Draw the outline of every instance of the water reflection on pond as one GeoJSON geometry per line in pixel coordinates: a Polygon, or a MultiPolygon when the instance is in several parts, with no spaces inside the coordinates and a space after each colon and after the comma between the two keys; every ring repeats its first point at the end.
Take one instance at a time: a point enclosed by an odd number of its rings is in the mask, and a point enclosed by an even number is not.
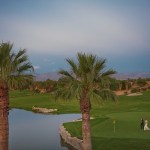
{"type": "Polygon", "coordinates": [[[9,111],[9,150],[67,150],[66,145],[61,142],[59,131],[59,125],[63,123],[64,122],[73,121],[71,120],[79,118],[82,116],[79,114],[75,114],[55,115],[50,115],[36,114],[32,112],[26,111],[24,110],[14,109],[9,111]]]}

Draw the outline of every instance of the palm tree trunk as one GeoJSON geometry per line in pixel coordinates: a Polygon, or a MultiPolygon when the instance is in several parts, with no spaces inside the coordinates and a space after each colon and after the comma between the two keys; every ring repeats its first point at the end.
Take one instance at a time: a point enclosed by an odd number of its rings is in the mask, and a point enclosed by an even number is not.
{"type": "Polygon", "coordinates": [[[89,112],[85,112],[83,113],[82,114],[82,133],[83,143],[82,147],[83,145],[83,150],[92,150],[91,136],[91,132],[90,117],[90,113],[89,112]]]}
{"type": "Polygon", "coordinates": [[[92,150],[91,134],[91,130],[90,117],[91,104],[89,99],[87,97],[87,93],[84,92],[83,97],[84,98],[80,99],[80,109],[82,113],[82,131],[83,145],[82,143],[83,150],[92,150]]]}
{"type": "Polygon", "coordinates": [[[7,85],[4,81],[0,81],[0,150],[8,150],[8,109],[9,105],[8,98],[8,89],[7,85]]]}
{"type": "Polygon", "coordinates": [[[4,116],[6,117],[0,117],[0,150],[8,150],[8,116],[4,116]]]}

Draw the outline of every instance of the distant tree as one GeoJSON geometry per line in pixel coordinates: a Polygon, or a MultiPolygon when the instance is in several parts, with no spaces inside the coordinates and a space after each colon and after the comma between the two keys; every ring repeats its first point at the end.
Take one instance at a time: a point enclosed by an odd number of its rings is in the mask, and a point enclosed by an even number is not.
{"type": "Polygon", "coordinates": [[[114,78],[112,78],[111,81],[110,89],[114,91],[120,90],[119,89],[119,81],[114,78]]]}
{"type": "Polygon", "coordinates": [[[95,55],[78,53],[77,56],[77,62],[71,59],[66,59],[70,67],[70,71],[62,70],[58,71],[62,76],[63,77],[59,80],[57,90],[55,95],[67,98],[68,98],[72,96],[77,96],[75,97],[79,100],[80,108],[82,115],[82,128],[83,148],[85,150],[92,150],[91,137],[90,114],[92,97],[96,97],[100,100],[109,99],[109,98],[115,100],[116,98],[115,94],[110,90],[110,75],[117,73],[113,70],[110,70],[104,71],[105,67],[106,61],[105,59],[96,57],[95,55]]]}
{"type": "Polygon", "coordinates": [[[45,81],[34,81],[32,88],[33,91],[39,93],[41,89],[42,91],[42,89],[45,90],[45,92],[52,92],[54,89],[57,83],[57,81],[52,80],[48,79],[45,81]]]}
{"type": "Polygon", "coordinates": [[[136,81],[136,82],[139,86],[143,86],[146,85],[146,79],[138,78],[136,81]]]}
{"type": "MultiPolygon", "coordinates": [[[[17,54],[12,51],[13,45],[8,42],[6,43],[1,43],[0,46],[0,135],[4,135],[3,131],[4,125],[3,123],[7,123],[7,117],[9,106],[9,89],[17,86],[21,86],[25,83],[32,80],[32,76],[29,71],[33,71],[33,67],[29,61],[28,62],[28,57],[25,49],[20,49],[17,54]],[[6,122],[4,121],[5,119],[6,121],[6,122]],[[2,123],[1,121],[2,119],[2,123]]],[[[4,140],[3,139],[1,136],[0,139],[0,140],[4,140]]],[[[0,141],[1,144],[2,141],[0,141]]],[[[6,129],[5,131],[7,132],[6,129]]]]}
{"type": "Polygon", "coordinates": [[[47,92],[52,92],[55,88],[57,83],[58,82],[53,80],[47,79],[45,82],[45,87],[47,92]]]}
{"type": "Polygon", "coordinates": [[[126,88],[126,82],[127,81],[123,80],[121,82],[121,90],[125,90],[126,88]]]}

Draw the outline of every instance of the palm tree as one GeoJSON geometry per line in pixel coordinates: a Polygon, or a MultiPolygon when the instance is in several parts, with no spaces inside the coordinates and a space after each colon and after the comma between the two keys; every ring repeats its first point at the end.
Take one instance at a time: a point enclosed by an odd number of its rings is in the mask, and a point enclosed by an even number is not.
{"type": "Polygon", "coordinates": [[[4,137],[0,137],[0,143],[5,141],[7,139],[8,133],[8,119],[9,101],[9,89],[16,86],[17,85],[23,85],[23,84],[32,80],[32,75],[27,71],[33,71],[33,67],[29,61],[28,62],[28,57],[25,49],[20,49],[18,53],[16,53],[12,52],[13,44],[11,44],[8,42],[6,43],[1,43],[0,46],[0,123],[0,135],[4,137]]]}
{"type": "Polygon", "coordinates": [[[3,150],[8,150],[8,110],[7,112],[8,108],[8,88],[5,82],[1,81],[0,82],[0,149],[3,150]]]}
{"type": "Polygon", "coordinates": [[[110,75],[111,75],[115,73],[115,71],[110,69],[106,71],[104,71],[106,62],[106,59],[96,57],[95,55],[89,54],[78,53],[77,56],[77,62],[76,62],[72,59],[66,59],[67,62],[70,66],[70,71],[62,70],[58,71],[62,76],[63,77],[59,80],[58,85],[56,92],[56,96],[60,96],[63,97],[68,98],[72,96],[76,96],[76,97],[79,101],[80,106],[80,110],[82,114],[82,133],[83,143],[82,145],[84,150],[92,150],[91,137],[90,114],[91,108],[91,101],[93,97],[97,98],[100,100],[108,99],[110,98],[114,100],[116,100],[116,96],[110,89],[110,75]]]}

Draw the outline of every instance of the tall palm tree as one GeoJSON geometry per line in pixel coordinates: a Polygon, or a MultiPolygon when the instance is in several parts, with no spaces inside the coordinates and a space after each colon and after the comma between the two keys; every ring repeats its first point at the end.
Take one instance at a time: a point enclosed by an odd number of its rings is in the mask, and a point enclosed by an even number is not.
{"type": "Polygon", "coordinates": [[[66,59],[67,62],[70,66],[70,71],[62,70],[58,71],[62,76],[62,77],[58,83],[58,86],[56,92],[56,96],[59,96],[68,98],[72,96],[76,96],[76,97],[79,101],[80,106],[80,110],[82,114],[82,133],[83,143],[82,145],[84,150],[92,150],[91,137],[90,114],[91,106],[91,101],[93,97],[97,98],[100,100],[108,99],[110,98],[114,100],[116,99],[116,95],[110,90],[110,75],[116,73],[115,71],[110,69],[106,71],[103,69],[105,69],[106,59],[96,57],[95,55],[89,54],[78,53],[77,56],[77,62],[72,59],[66,59]]]}
{"type": "Polygon", "coordinates": [[[6,43],[1,43],[0,46],[0,136],[0,144],[1,142],[6,143],[4,142],[7,138],[8,134],[8,118],[9,100],[9,89],[17,85],[21,85],[20,86],[27,82],[32,80],[32,76],[29,71],[33,71],[33,67],[29,61],[28,62],[28,57],[25,49],[20,49],[18,53],[14,53],[12,50],[13,46],[14,45],[8,42],[6,43]],[[3,138],[2,136],[3,134],[3,138]]]}
{"type": "Polygon", "coordinates": [[[0,150],[8,150],[8,88],[5,82],[1,81],[0,82],[0,150]]]}

